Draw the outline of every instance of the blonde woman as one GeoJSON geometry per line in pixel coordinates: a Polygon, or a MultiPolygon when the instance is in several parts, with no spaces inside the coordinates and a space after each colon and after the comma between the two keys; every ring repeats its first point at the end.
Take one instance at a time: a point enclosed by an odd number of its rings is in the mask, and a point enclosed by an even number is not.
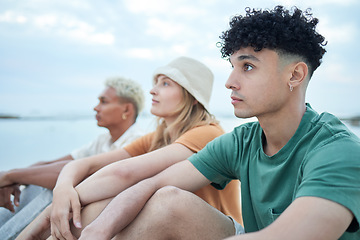
{"type": "MultiPolygon", "coordinates": [[[[49,207],[20,235],[18,239],[36,237],[51,225],[51,236],[56,239],[73,239],[73,234],[79,236],[81,229],[94,219],[112,198],[122,191],[142,180],[155,175],[173,164],[186,159],[194,153],[199,151],[209,142],[224,133],[214,116],[209,113],[208,108],[213,82],[213,74],[205,65],[198,61],[187,57],[181,57],[174,60],[167,65],[156,70],[153,77],[154,85],[150,93],[153,97],[152,102],[151,113],[158,117],[158,125],[155,131],[140,138],[122,149],[85,159],[75,161],[65,166],[58,179],[54,192],[53,204],[49,207]],[[70,230],[71,221],[75,226],[70,230]],[[85,206],[82,211],[80,216],[81,208],[85,206]]],[[[234,181],[221,191],[217,190],[210,186],[204,187],[195,193],[224,214],[233,216],[237,221],[241,221],[239,193],[239,185],[238,181],[234,181]]],[[[45,235],[49,236],[49,230],[45,235]]]]}

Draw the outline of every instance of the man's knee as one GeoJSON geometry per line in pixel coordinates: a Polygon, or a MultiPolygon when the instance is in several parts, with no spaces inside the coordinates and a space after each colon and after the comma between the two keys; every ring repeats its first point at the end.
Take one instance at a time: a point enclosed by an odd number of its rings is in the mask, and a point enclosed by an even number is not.
{"type": "Polygon", "coordinates": [[[154,210],[154,213],[156,210],[156,216],[164,218],[167,222],[173,218],[179,219],[185,216],[191,204],[191,198],[196,196],[189,192],[183,190],[176,187],[171,186],[167,186],[162,188],[155,192],[155,193],[151,198],[148,203],[154,210]]]}
{"type": "Polygon", "coordinates": [[[186,192],[175,187],[167,186],[156,191],[146,204],[143,209],[134,221],[121,232],[118,234],[116,239],[146,239],[150,236],[156,239],[166,239],[173,239],[173,234],[175,233],[175,229],[179,228],[179,220],[183,219],[181,216],[181,212],[187,211],[180,206],[177,202],[181,201],[182,197],[186,192]]]}
{"type": "Polygon", "coordinates": [[[182,196],[180,195],[184,195],[186,191],[183,190],[173,186],[166,186],[161,188],[154,193],[153,197],[157,197],[161,198],[165,197],[170,198],[177,198],[182,196]]]}

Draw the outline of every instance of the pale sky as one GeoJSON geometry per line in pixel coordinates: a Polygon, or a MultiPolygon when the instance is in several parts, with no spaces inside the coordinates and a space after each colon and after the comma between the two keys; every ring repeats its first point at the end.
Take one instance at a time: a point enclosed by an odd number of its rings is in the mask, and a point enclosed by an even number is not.
{"type": "Polygon", "coordinates": [[[339,116],[360,115],[360,79],[359,74],[360,66],[358,40],[360,36],[360,1],[356,0],[173,0],[124,0],[120,1],[112,0],[95,1],[77,0],[68,1],[56,0],[30,0],[24,1],[0,0],[0,113],[15,114],[22,116],[91,115],[99,93],[103,90],[103,82],[107,77],[120,76],[131,78],[141,83],[147,95],[147,100],[145,112],[149,112],[152,73],[156,68],[165,64],[179,56],[187,56],[195,58],[207,64],[214,72],[215,80],[210,108],[215,115],[232,114],[233,110],[230,100],[230,91],[223,87],[231,70],[229,63],[221,58],[220,50],[216,46],[222,31],[227,30],[231,16],[244,13],[245,7],[258,8],[271,8],[279,4],[290,7],[295,5],[302,9],[310,7],[315,17],[319,18],[318,30],[328,41],[323,62],[312,78],[308,89],[307,100],[319,112],[328,111],[339,116]]]}

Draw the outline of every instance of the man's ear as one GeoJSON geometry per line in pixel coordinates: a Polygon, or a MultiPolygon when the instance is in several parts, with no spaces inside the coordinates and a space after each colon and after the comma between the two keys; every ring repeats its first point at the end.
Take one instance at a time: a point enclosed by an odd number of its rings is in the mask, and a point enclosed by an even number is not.
{"type": "Polygon", "coordinates": [[[134,106],[132,103],[127,103],[123,104],[123,115],[126,115],[126,117],[130,117],[133,113],[135,111],[134,106]]]}
{"type": "Polygon", "coordinates": [[[307,79],[308,73],[308,67],[306,63],[302,62],[299,62],[295,63],[292,69],[292,74],[289,84],[290,86],[291,84],[294,88],[297,87],[303,83],[303,81],[307,79]]]}

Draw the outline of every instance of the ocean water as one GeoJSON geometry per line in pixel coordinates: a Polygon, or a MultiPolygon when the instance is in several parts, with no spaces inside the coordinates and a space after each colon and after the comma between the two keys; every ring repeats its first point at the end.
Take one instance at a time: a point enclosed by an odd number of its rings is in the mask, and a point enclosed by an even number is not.
{"type": "MultiPolygon", "coordinates": [[[[77,118],[34,118],[12,119],[0,119],[0,171],[16,168],[25,167],[39,161],[53,160],[68,154],[74,149],[78,148],[96,138],[96,136],[108,130],[96,126],[96,120],[92,117],[79,117],[77,118]]],[[[254,119],[248,119],[244,120],[233,117],[217,117],[226,132],[230,132],[234,127],[246,122],[256,120],[254,119]]],[[[155,123],[155,118],[146,116],[139,116],[138,121],[145,133],[154,129],[155,123]]],[[[360,126],[355,126],[347,125],[351,130],[360,137],[360,126]]]]}

